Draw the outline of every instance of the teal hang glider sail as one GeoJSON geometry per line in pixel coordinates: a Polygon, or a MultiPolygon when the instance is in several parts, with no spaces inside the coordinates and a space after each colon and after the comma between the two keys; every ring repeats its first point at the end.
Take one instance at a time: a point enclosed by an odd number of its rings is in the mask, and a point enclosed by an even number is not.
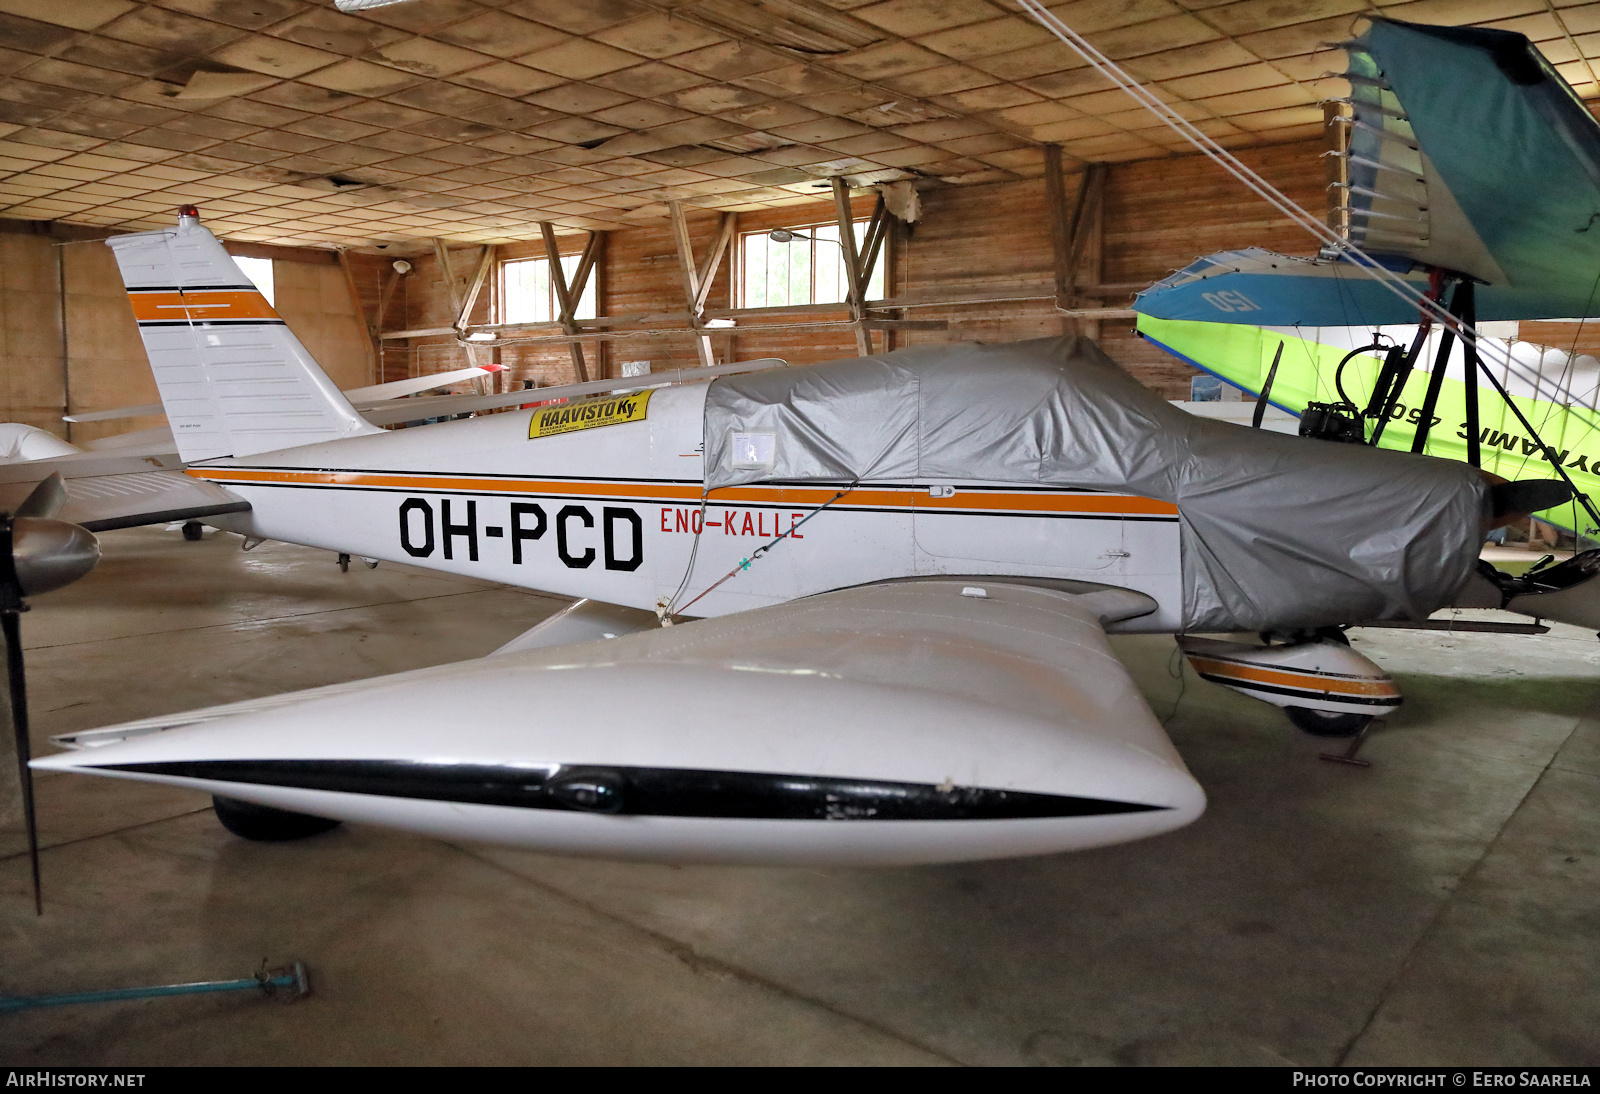
{"type": "MultiPolygon", "coordinates": [[[[1347,237],[1421,289],[1427,289],[1430,269],[1448,270],[1475,281],[1478,320],[1511,320],[1591,315],[1600,289],[1600,126],[1567,83],[1523,35],[1497,30],[1419,25],[1374,18],[1367,32],[1347,46],[1352,92],[1348,147],[1340,152],[1342,208],[1347,237]]],[[[1263,326],[1352,326],[1415,323],[1416,310],[1352,263],[1337,257],[1294,258],[1252,248],[1205,257],[1138,295],[1135,310],[1158,319],[1244,323],[1263,326]]]]}
{"type": "MultiPolygon", "coordinates": [[[[1546,59],[1521,34],[1485,29],[1425,26],[1373,17],[1367,32],[1346,45],[1352,91],[1340,146],[1335,152],[1336,227],[1355,245],[1470,326],[1478,322],[1590,316],[1600,301],[1600,125],[1546,59]]],[[[1312,401],[1339,404],[1364,420],[1366,442],[1467,461],[1509,479],[1566,477],[1581,495],[1575,503],[1540,515],[1570,529],[1600,523],[1590,498],[1600,498],[1600,416],[1595,359],[1481,337],[1465,348],[1439,329],[1419,328],[1418,307],[1332,248],[1310,259],[1250,248],[1211,254],[1149,288],[1135,299],[1140,333],[1176,356],[1253,393],[1299,415],[1312,401]],[[1407,327],[1402,347],[1360,352],[1378,327],[1407,327]]]]}

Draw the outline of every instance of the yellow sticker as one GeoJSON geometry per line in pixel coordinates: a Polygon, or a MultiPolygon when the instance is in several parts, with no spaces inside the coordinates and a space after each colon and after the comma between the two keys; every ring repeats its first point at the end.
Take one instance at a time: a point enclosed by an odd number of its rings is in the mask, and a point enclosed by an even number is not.
{"type": "Polygon", "coordinates": [[[562,405],[548,406],[535,410],[530,421],[529,434],[530,439],[562,434],[580,430],[641,420],[647,418],[647,408],[653,389],[621,396],[585,399],[562,405]]]}

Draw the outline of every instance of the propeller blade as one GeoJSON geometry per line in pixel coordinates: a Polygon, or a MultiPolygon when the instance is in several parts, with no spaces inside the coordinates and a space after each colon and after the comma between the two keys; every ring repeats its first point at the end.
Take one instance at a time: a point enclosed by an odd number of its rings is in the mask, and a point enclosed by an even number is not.
{"type": "Polygon", "coordinates": [[[1522,481],[1496,483],[1490,488],[1493,517],[1497,520],[1512,515],[1534,513],[1563,504],[1573,499],[1574,491],[1568,483],[1557,480],[1520,480],[1522,481]]]}
{"type": "Polygon", "coordinates": [[[38,483],[17,509],[14,516],[18,518],[51,518],[60,510],[67,500],[67,494],[62,475],[58,472],[54,472],[38,483]]]}
{"type": "Polygon", "coordinates": [[[10,713],[18,764],[36,911],[36,915],[42,915],[42,901],[37,822],[30,761],[31,753],[23,655],[18,617],[23,609],[22,589],[14,559],[14,524],[9,514],[0,514],[0,630],[4,638],[10,713]]]}
{"type": "Polygon", "coordinates": [[[30,764],[31,754],[24,668],[18,614],[14,611],[0,612],[0,628],[4,633],[10,706],[22,787],[22,796],[36,913],[42,916],[42,895],[37,821],[30,764]]]}

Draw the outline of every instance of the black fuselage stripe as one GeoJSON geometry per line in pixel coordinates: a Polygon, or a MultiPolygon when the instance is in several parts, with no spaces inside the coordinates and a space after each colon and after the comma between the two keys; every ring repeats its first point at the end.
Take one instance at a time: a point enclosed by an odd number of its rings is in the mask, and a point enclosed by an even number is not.
{"type": "Polygon", "coordinates": [[[142,328],[189,327],[225,327],[287,325],[283,319],[257,318],[241,318],[231,319],[216,317],[216,318],[188,320],[138,320],[137,325],[142,328]]]}
{"type": "Polygon", "coordinates": [[[531,809],[682,818],[796,820],[1008,820],[1098,816],[1157,811],[1166,806],[1033,792],[809,775],[604,765],[552,765],[532,767],[361,760],[221,760],[105,765],[106,770],[225,783],[531,809]]]}
{"type": "Polygon", "coordinates": [[[127,291],[131,293],[193,293],[227,291],[238,291],[255,292],[259,291],[255,284],[227,284],[229,285],[153,286],[128,286],[127,291]]]}

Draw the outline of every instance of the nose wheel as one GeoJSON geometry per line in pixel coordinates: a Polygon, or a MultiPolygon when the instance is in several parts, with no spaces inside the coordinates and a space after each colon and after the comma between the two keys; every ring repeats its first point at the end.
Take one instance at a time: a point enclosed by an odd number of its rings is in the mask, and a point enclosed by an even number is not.
{"type": "Polygon", "coordinates": [[[1283,709],[1292,724],[1308,734],[1326,738],[1348,738],[1358,736],[1373,722],[1374,716],[1290,706],[1283,709]]]}
{"type": "Polygon", "coordinates": [[[282,810],[221,796],[213,795],[213,808],[220,823],[231,833],[244,839],[260,842],[278,842],[298,840],[323,833],[339,826],[341,821],[282,810]]]}

